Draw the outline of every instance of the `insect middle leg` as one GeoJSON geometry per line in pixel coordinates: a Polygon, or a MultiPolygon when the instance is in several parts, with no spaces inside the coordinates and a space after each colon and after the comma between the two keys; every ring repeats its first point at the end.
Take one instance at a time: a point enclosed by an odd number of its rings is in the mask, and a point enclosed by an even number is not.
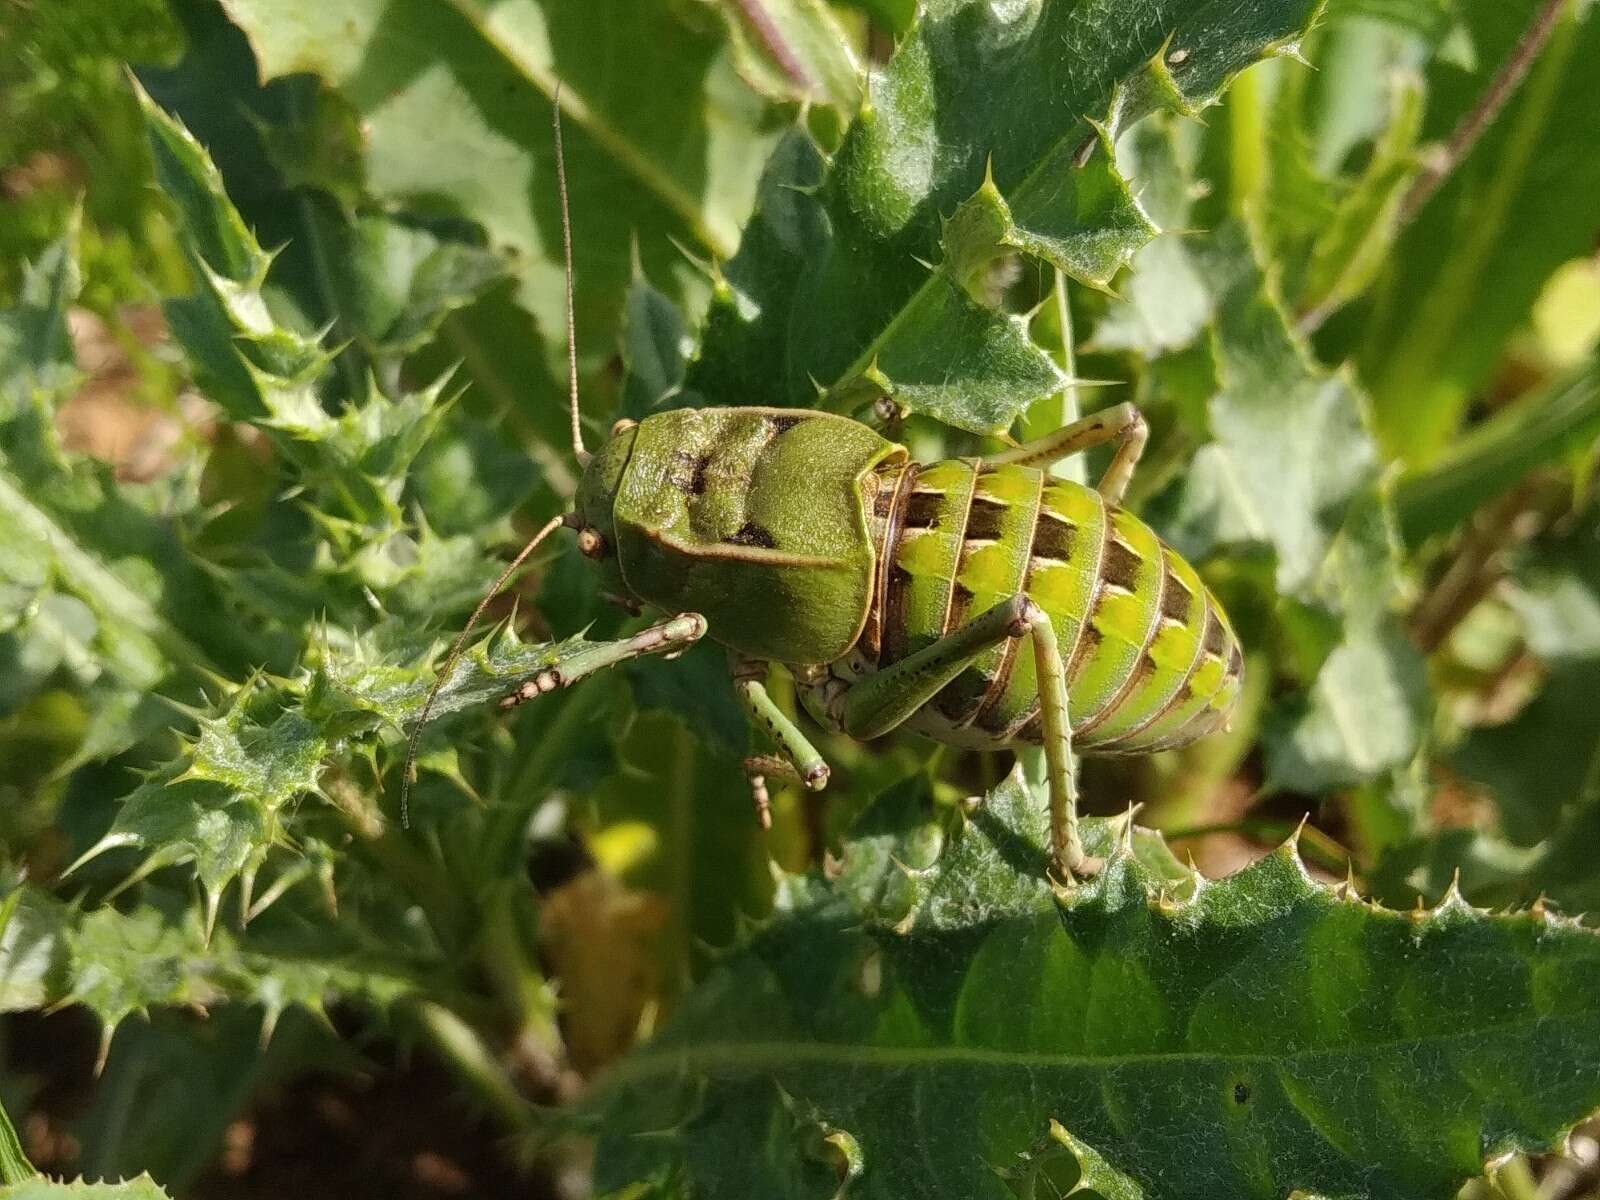
{"type": "Polygon", "coordinates": [[[810,790],[820,791],[827,785],[830,771],[821,755],[771,697],[765,685],[769,669],[768,664],[735,655],[732,659],[731,672],[736,693],[748,717],[766,732],[779,751],[778,755],[754,755],[744,759],[744,768],[749,779],[760,825],[764,830],[771,826],[770,799],[766,784],[768,777],[777,777],[801,784],[810,790]]]}
{"type": "Polygon", "coordinates": [[[1097,864],[1084,853],[1078,825],[1075,765],[1072,754],[1065,669],[1048,615],[1024,595],[1018,595],[992,608],[922,650],[852,685],[844,695],[838,718],[845,734],[861,740],[879,736],[902,724],[991,647],[1008,638],[1032,636],[1039,685],[1050,810],[1051,848],[1054,868],[1064,883],[1072,883],[1079,874],[1092,873],[1097,864]]]}
{"type": "Polygon", "coordinates": [[[984,457],[984,464],[1042,466],[1113,440],[1120,442],[1097,489],[1109,504],[1120,504],[1148,438],[1148,428],[1139,410],[1131,403],[1124,402],[1065,425],[1057,431],[1011,450],[984,457]]]}

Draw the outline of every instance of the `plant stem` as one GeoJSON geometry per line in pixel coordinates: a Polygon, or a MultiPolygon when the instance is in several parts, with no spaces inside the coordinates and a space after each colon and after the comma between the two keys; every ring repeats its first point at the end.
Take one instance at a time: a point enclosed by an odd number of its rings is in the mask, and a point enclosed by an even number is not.
{"type": "Polygon", "coordinates": [[[1528,480],[1479,513],[1471,522],[1445,572],[1421,598],[1412,613],[1410,628],[1412,638],[1424,653],[1433,653],[1504,576],[1507,551],[1548,527],[1569,500],[1566,488],[1535,477],[1528,480]]]}
{"type": "Polygon", "coordinates": [[[1570,0],[1544,0],[1529,25],[1473,108],[1462,118],[1448,140],[1441,154],[1420,173],[1403,199],[1398,216],[1398,227],[1406,226],[1427,203],[1457,166],[1467,157],[1483,134],[1498,116],[1523,80],[1547,42],[1564,10],[1570,8],[1570,0]]]}
{"type": "Polygon", "coordinates": [[[694,857],[696,814],[696,750],[693,738],[687,728],[675,723],[670,735],[673,760],[667,788],[668,816],[666,852],[670,875],[669,894],[671,902],[670,920],[673,986],[683,985],[691,976],[693,941],[694,857]]]}
{"type": "MultiPolygon", "coordinates": [[[[1069,277],[1059,268],[1055,268],[1053,288],[1041,312],[1042,319],[1035,330],[1037,339],[1051,352],[1067,381],[1061,391],[1035,403],[1023,413],[1020,429],[1021,437],[1025,442],[1053,433],[1082,415],[1077,377],[1073,322],[1070,306],[1069,277]]],[[[1050,465],[1050,475],[1080,483],[1088,482],[1083,455],[1070,455],[1050,465]]]]}
{"type": "Polygon", "coordinates": [[[524,1097],[475,1031],[446,1007],[427,1001],[418,1001],[409,1008],[416,1025],[442,1060],[496,1119],[514,1131],[527,1131],[538,1127],[538,1107],[524,1097]]]}

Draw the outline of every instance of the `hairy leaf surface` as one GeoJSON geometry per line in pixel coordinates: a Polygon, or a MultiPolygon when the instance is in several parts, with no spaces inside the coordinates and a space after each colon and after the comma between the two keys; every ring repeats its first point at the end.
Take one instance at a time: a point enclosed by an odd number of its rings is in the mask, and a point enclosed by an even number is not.
{"type": "Polygon", "coordinates": [[[1085,2],[1010,9],[950,0],[926,6],[920,21],[870,88],[868,100],[829,165],[798,152],[770,167],[760,209],[715,298],[688,386],[714,403],[810,403],[819,384],[831,405],[851,409],[885,393],[905,407],[976,432],[1003,430],[1026,406],[1064,386],[1059,366],[1029,340],[1016,318],[995,308],[980,270],[1002,254],[1025,253],[1100,287],[1156,232],[1111,158],[1114,135],[1155,107],[1189,112],[1207,103],[1231,75],[1298,35],[1316,6],[1296,0],[1261,0],[1243,6],[1155,4],[1111,21],[1085,2]]]}
{"type": "Polygon", "coordinates": [[[603,1189],[649,1181],[660,1195],[836,1195],[958,1197],[1054,1196],[1082,1186],[1125,1197],[1283,1196],[1297,1190],[1347,1197],[1444,1197],[1500,1153],[1549,1145],[1600,1101],[1600,934],[1541,915],[1487,915],[1452,895],[1431,912],[1392,913],[1310,878],[1291,843],[1230,878],[1208,884],[1114,822],[1095,826],[1093,848],[1111,856],[1096,880],[1059,900],[1044,883],[1041,804],[1014,778],[968,815],[905,824],[920,791],[891,793],[848,841],[836,877],[787,881],[775,920],[712,974],[669,1029],[618,1067],[604,1086],[598,1177],[603,1189]]]}
{"type": "Polygon", "coordinates": [[[167,1200],[168,1194],[146,1174],[132,1179],[115,1182],[93,1182],[82,1180],[63,1181],[47,1179],[42,1176],[7,1187],[0,1187],[0,1196],[8,1200],[167,1200]]]}

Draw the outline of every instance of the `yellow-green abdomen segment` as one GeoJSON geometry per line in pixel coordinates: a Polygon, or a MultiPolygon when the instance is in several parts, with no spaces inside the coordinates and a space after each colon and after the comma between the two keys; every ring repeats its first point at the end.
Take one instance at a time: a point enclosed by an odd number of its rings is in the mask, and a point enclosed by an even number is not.
{"type": "MultiPolygon", "coordinates": [[[[875,505],[874,534],[879,548],[874,617],[858,650],[865,669],[882,668],[922,648],[1021,590],[1050,617],[1067,669],[1070,720],[1077,749],[1101,753],[1142,753],[1186,744],[1223,724],[1237,697],[1243,670],[1238,643],[1222,609],[1191,567],[1135,516],[1107,505],[1096,491],[1035,469],[950,460],[928,465],[888,468],[875,505]]],[[[1030,649],[1013,638],[985,654],[910,722],[912,728],[955,745],[981,746],[1041,740],[1037,681],[1030,649]]]]}

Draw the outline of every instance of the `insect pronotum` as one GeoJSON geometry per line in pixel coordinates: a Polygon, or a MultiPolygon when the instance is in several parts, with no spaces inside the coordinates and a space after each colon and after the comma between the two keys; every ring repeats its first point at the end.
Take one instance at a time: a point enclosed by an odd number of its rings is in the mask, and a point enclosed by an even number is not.
{"type": "MultiPolygon", "coordinates": [[[[784,663],[801,686],[801,702],[823,726],[864,741],[903,727],[963,748],[1042,745],[1047,768],[1053,867],[1063,884],[1095,869],[1079,838],[1073,753],[1140,754],[1185,745],[1225,724],[1242,684],[1242,655],[1227,616],[1191,566],[1119,504],[1146,439],[1146,425],[1132,404],[1117,404],[1034,442],[994,455],[921,464],[865,424],[831,413],[763,407],[680,409],[616,423],[606,444],[592,456],[583,445],[572,329],[572,257],[557,92],[555,138],[566,269],[569,387],[574,455],[584,468],[572,511],[547,523],[516,556],[453,644],[413,732],[402,784],[408,790],[420,732],[487,603],[550,532],[565,524],[618,598],[678,615],[616,645],[617,657],[678,651],[705,634],[728,647],[736,694],[772,749],[745,760],[759,815],[767,823],[767,778],[778,777],[821,790],[830,772],[822,757],[765,690],[769,663],[784,663]],[[1045,468],[1062,457],[1113,441],[1116,453],[1095,489],[1051,476],[1045,468]]],[[[570,682],[554,667],[525,682],[501,703],[508,707],[570,682]]]]}

